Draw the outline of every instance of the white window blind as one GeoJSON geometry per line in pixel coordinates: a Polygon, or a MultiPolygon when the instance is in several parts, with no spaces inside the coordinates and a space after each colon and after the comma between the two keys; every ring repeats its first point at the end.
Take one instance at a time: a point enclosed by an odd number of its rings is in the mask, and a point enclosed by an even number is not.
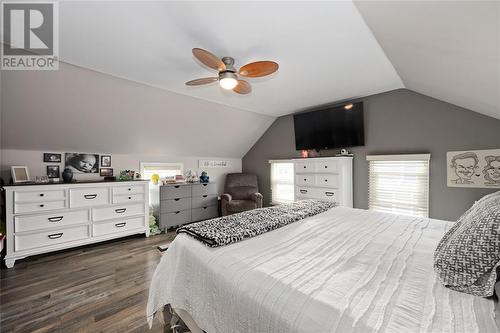
{"type": "Polygon", "coordinates": [[[277,204],[293,202],[294,200],[294,163],[290,160],[270,160],[269,162],[271,165],[271,204],[277,204]]]}
{"type": "Polygon", "coordinates": [[[157,174],[162,178],[169,177],[177,175],[183,175],[183,163],[160,163],[156,162],[152,163],[148,162],[141,162],[141,175],[143,179],[151,179],[152,174],[157,174]]]}
{"type": "Polygon", "coordinates": [[[429,166],[430,154],[413,154],[409,155],[376,155],[366,156],[369,163],[369,208],[378,211],[387,212],[405,215],[428,217],[429,203],[429,166]]]}

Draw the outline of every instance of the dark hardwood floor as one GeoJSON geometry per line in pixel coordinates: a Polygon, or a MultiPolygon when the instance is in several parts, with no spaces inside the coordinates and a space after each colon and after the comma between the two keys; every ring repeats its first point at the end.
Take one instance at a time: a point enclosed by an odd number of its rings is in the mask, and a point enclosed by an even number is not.
{"type": "Polygon", "coordinates": [[[145,317],[149,286],[152,275],[161,255],[156,245],[169,243],[176,235],[172,232],[147,238],[139,235],[117,240],[50,254],[42,255],[17,261],[14,268],[8,269],[2,266],[0,282],[0,332],[152,332],[169,332],[156,319],[151,331],[149,331],[145,317]]]}

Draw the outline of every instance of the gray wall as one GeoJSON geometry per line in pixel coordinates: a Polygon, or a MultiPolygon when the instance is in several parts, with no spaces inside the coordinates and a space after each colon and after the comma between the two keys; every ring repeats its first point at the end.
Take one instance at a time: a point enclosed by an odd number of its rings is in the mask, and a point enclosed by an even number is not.
{"type": "MultiPolygon", "coordinates": [[[[430,217],[454,221],[476,200],[486,194],[495,191],[487,189],[449,188],[446,184],[446,151],[477,149],[491,149],[500,148],[500,120],[482,115],[405,89],[401,89],[364,98],[365,118],[365,146],[353,148],[354,157],[354,207],[367,209],[368,203],[367,191],[368,173],[366,154],[419,153],[431,153],[430,176],[430,217]]],[[[270,169],[268,160],[298,157],[298,153],[295,149],[293,120],[293,116],[287,115],[277,119],[243,158],[243,171],[256,173],[259,177],[259,184],[265,203],[270,201],[270,169]]],[[[333,156],[337,151],[321,151],[321,156],[333,156]]]]}
{"type": "Polygon", "coordinates": [[[61,62],[57,71],[2,71],[0,93],[2,149],[90,152],[108,152],[118,154],[133,154],[163,156],[211,156],[241,158],[270,125],[275,118],[156,88],[61,62]]]}

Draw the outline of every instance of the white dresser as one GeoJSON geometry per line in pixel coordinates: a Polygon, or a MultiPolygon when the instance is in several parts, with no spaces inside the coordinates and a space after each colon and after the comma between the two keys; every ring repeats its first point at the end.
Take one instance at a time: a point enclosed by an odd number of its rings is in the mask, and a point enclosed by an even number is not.
{"type": "Polygon", "coordinates": [[[88,182],[64,184],[24,185],[5,186],[6,196],[6,203],[7,251],[5,258],[6,267],[12,268],[15,261],[29,256],[107,240],[138,233],[143,233],[149,236],[149,196],[148,181],[130,181],[126,182],[88,182]]]}
{"type": "Polygon", "coordinates": [[[218,197],[215,183],[186,183],[182,184],[174,184],[164,185],[160,187],[160,228],[163,229],[188,223],[198,221],[214,218],[218,216],[218,197]]]}
{"type": "Polygon", "coordinates": [[[324,158],[294,159],[295,187],[295,200],[306,199],[316,199],[332,201],[338,203],[339,206],[353,207],[353,182],[352,167],[353,157],[326,157],[324,158]]]}

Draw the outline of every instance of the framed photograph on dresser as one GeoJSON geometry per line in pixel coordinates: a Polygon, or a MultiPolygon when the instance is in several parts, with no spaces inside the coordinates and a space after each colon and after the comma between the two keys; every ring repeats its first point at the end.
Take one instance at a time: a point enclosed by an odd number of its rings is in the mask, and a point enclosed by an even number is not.
{"type": "Polygon", "coordinates": [[[111,168],[101,168],[100,171],[100,176],[103,177],[108,177],[113,176],[113,169],[111,168]]]}
{"type": "Polygon", "coordinates": [[[59,178],[60,176],[60,169],[59,165],[48,165],[47,168],[47,174],[48,178],[59,178]]]}
{"type": "Polygon", "coordinates": [[[109,155],[101,155],[101,167],[105,167],[107,168],[111,167],[111,156],[109,155]]]}
{"type": "Polygon", "coordinates": [[[43,156],[43,161],[46,163],[61,163],[62,161],[62,154],[58,153],[44,153],[43,156]]]}
{"type": "Polygon", "coordinates": [[[11,168],[11,172],[12,178],[14,183],[24,183],[31,182],[29,174],[28,167],[26,166],[12,166],[11,168]]]}

